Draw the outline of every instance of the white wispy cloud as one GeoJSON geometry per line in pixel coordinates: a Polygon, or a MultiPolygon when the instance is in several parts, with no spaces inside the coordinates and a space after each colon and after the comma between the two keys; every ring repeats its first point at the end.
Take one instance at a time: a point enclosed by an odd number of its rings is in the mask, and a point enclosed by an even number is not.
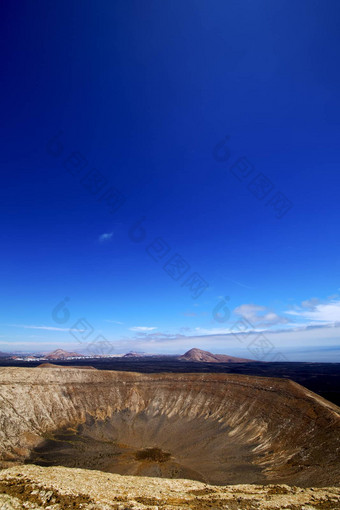
{"type": "Polygon", "coordinates": [[[201,335],[206,335],[210,336],[211,335],[215,335],[230,334],[231,330],[230,326],[226,327],[212,328],[207,328],[197,327],[193,330],[196,334],[201,335]]]}
{"type": "Polygon", "coordinates": [[[111,233],[104,233],[100,235],[98,239],[100,243],[101,242],[105,242],[110,241],[113,235],[113,232],[109,232],[111,233]]]}
{"type": "Polygon", "coordinates": [[[32,344],[32,341],[28,340],[17,340],[13,341],[12,340],[8,341],[0,341],[0,351],[4,347],[22,347],[28,350],[36,352],[42,352],[39,350],[43,347],[47,347],[52,350],[59,348],[65,348],[65,350],[76,351],[79,346],[77,345],[58,341],[58,343],[52,343],[49,341],[39,341],[38,343],[32,344]]]}
{"type": "Polygon", "coordinates": [[[69,328],[63,328],[51,326],[40,326],[34,325],[16,324],[8,324],[8,326],[13,327],[15,327],[27,329],[44,330],[49,331],[68,331],[71,329],[69,328]]]}
{"type": "Polygon", "coordinates": [[[123,325],[124,323],[124,322],[113,320],[105,320],[105,322],[113,323],[119,325],[123,325]]]}
{"type": "Polygon", "coordinates": [[[290,321],[285,317],[281,316],[270,310],[264,306],[253,304],[244,304],[234,309],[234,313],[243,317],[255,326],[269,327],[275,325],[282,324],[286,324],[290,321]]]}
{"type": "Polygon", "coordinates": [[[303,308],[307,308],[312,309],[321,302],[320,301],[318,298],[310,298],[310,299],[303,301],[302,301],[301,305],[303,308]]]}
{"type": "Polygon", "coordinates": [[[252,290],[255,288],[253,287],[252,287],[236,280],[231,279],[226,277],[223,278],[227,280],[228,280],[235,284],[239,286],[247,289],[252,290]]]}
{"type": "Polygon", "coordinates": [[[309,321],[310,324],[324,324],[324,325],[337,323],[340,322],[340,299],[335,299],[325,303],[320,303],[316,298],[312,298],[314,299],[302,302],[301,307],[298,307],[293,310],[285,312],[290,315],[304,320],[305,321],[309,321]]]}
{"type": "Polygon", "coordinates": [[[145,332],[152,331],[158,328],[156,327],[152,327],[140,326],[137,326],[129,328],[131,331],[140,332],[145,332]]]}

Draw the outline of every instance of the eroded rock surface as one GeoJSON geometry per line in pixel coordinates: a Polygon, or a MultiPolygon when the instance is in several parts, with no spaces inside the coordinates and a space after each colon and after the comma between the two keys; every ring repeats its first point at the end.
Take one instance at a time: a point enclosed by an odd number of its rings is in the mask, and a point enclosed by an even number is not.
{"type": "Polygon", "coordinates": [[[188,478],[219,485],[246,483],[264,484],[277,483],[304,486],[338,486],[340,481],[340,409],[297,384],[287,380],[223,374],[146,374],[58,368],[46,370],[8,367],[0,370],[0,457],[4,468],[12,462],[39,462],[45,465],[59,465],[94,469],[127,475],[161,476],[168,478],[188,478]],[[148,454],[151,450],[158,451],[158,458],[148,454]]]}
{"type": "Polygon", "coordinates": [[[214,486],[188,480],[177,480],[124,476],[102,472],[60,467],[44,468],[37,466],[22,466],[0,471],[0,510],[34,509],[67,510],[71,509],[102,510],[265,510],[333,510],[340,509],[340,488],[306,489],[284,485],[250,485],[214,486]]]}

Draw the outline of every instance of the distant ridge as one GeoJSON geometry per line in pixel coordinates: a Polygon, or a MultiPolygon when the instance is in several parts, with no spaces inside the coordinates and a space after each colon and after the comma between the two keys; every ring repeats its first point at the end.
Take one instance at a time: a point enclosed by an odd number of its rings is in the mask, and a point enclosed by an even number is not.
{"type": "Polygon", "coordinates": [[[46,355],[45,358],[48,359],[63,359],[73,357],[83,357],[85,356],[76,352],[69,352],[65,351],[62,349],[57,349],[52,352],[46,355]]]}
{"type": "Polygon", "coordinates": [[[186,361],[202,362],[215,363],[236,363],[253,362],[254,360],[247,359],[243,358],[240,358],[222,354],[213,354],[207,351],[202,350],[197,348],[192,348],[183,355],[178,358],[179,360],[186,361]]]}
{"type": "Polygon", "coordinates": [[[127,358],[134,358],[145,357],[146,355],[145,353],[141,352],[140,352],[131,351],[127,353],[122,357],[127,358]]]}
{"type": "Polygon", "coordinates": [[[52,363],[43,363],[37,366],[39,367],[36,368],[59,368],[66,369],[66,370],[71,368],[82,369],[88,369],[97,370],[95,367],[91,366],[84,365],[80,366],[69,366],[60,365],[52,363]]]}

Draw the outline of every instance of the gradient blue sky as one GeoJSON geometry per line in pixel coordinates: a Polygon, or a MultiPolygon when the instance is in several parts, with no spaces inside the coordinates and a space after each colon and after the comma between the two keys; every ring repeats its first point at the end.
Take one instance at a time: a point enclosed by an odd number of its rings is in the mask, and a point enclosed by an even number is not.
{"type": "Polygon", "coordinates": [[[15,1],[2,3],[0,20],[2,33],[1,156],[1,316],[0,351],[47,351],[57,347],[79,350],[102,334],[118,353],[133,349],[155,353],[179,353],[195,346],[214,351],[254,358],[245,334],[235,338],[230,332],[237,320],[246,319],[253,335],[263,331],[272,347],[265,360],[281,352],[289,360],[340,361],[339,165],[340,71],[340,5],[338,1],[293,0],[184,1],[15,1]],[[79,318],[85,318],[94,330],[88,339],[75,340],[68,331],[79,318]],[[127,198],[115,213],[111,213],[103,195],[112,186],[127,198]],[[252,181],[262,173],[274,187],[262,200],[255,197],[252,181]],[[180,257],[185,274],[176,281],[162,267],[172,256],[180,257]],[[96,171],[108,180],[96,194],[88,189],[85,174],[96,171]],[[194,300],[187,279],[197,272],[208,287],[194,300]],[[293,206],[281,219],[272,202],[279,191],[293,206]],[[245,157],[251,173],[238,180],[231,167],[245,157]],[[66,319],[57,319],[53,309],[68,296],[66,319]],[[224,320],[213,310],[226,296],[228,311],[224,320]],[[88,164],[75,176],[75,158],[80,156],[88,164]],[[227,137],[226,152],[217,145],[227,137]],[[158,262],[150,257],[158,247],[158,262]],[[142,220],[142,231],[132,227],[142,220]],[[57,142],[50,140],[62,131],[57,142]]]}

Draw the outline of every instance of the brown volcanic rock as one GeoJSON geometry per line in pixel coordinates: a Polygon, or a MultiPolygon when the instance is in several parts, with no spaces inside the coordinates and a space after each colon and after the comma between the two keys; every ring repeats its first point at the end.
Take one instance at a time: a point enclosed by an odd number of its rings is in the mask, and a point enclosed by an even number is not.
{"type": "Polygon", "coordinates": [[[75,352],[68,352],[61,349],[56,349],[56,350],[46,355],[46,359],[63,359],[73,357],[83,357],[83,355],[75,352]]]}
{"type": "Polygon", "coordinates": [[[340,484],[340,409],[301,386],[289,380],[229,374],[139,374],[135,373],[55,368],[50,369],[5,367],[0,369],[0,458],[4,461],[33,461],[45,464],[96,469],[125,475],[162,476],[168,478],[189,478],[220,485],[235,483],[285,483],[302,486],[331,486],[340,484]]]}
{"type": "Polygon", "coordinates": [[[109,473],[61,467],[45,468],[34,466],[19,466],[0,472],[0,509],[13,510],[28,508],[38,510],[46,508],[56,510],[82,509],[89,510],[235,510],[335,510],[340,508],[340,489],[335,487],[314,489],[305,489],[283,485],[249,485],[213,486],[190,480],[177,480],[123,476],[109,473]]]}
{"type": "Polygon", "coordinates": [[[237,363],[252,362],[255,360],[240,358],[222,354],[213,354],[207,351],[202,350],[197,348],[192,348],[183,355],[179,357],[180,360],[187,361],[201,362],[216,363],[237,363]]]}

